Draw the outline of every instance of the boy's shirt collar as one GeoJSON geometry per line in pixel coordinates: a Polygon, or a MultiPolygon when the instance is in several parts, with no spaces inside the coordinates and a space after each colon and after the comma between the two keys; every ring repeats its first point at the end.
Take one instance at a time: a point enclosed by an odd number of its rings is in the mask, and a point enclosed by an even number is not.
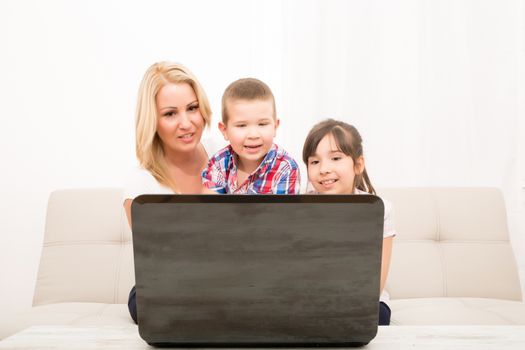
{"type": "Polygon", "coordinates": [[[272,163],[276,155],[277,151],[277,147],[275,143],[273,143],[270,149],[263,159],[259,165],[247,178],[242,184],[238,184],[237,180],[238,178],[237,171],[238,173],[237,158],[238,156],[233,149],[231,145],[228,145],[229,157],[231,158],[229,159],[231,166],[231,174],[228,178],[228,185],[233,191],[237,191],[241,188],[249,186],[250,183],[253,182],[256,177],[260,177],[265,175],[272,163]]]}
{"type": "Polygon", "coordinates": [[[288,155],[289,154],[274,143],[259,165],[247,178],[248,179],[238,186],[237,161],[235,154],[229,145],[225,147],[212,156],[208,164],[207,168],[203,170],[202,175],[204,186],[218,193],[245,194],[298,194],[300,190],[300,176],[299,167],[295,160],[288,155]]]}

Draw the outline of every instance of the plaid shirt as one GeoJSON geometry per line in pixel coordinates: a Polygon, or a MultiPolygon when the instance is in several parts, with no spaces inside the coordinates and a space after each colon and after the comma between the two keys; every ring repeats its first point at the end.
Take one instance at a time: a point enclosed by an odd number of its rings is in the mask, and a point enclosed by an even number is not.
{"type": "Polygon", "coordinates": [[[294,159],[290,157],[286,151],[273,144],[270,150],[256,170],[250,174],[244,183],[238,184],[237,177],[238,179],[235,153],[230,145],[217,152],[210,160],[207,167],[202,174],[202,180],[204,185],[208,188],[222,194],[298,194],[300,189],[300,173],[299,168],[294,159]]]}

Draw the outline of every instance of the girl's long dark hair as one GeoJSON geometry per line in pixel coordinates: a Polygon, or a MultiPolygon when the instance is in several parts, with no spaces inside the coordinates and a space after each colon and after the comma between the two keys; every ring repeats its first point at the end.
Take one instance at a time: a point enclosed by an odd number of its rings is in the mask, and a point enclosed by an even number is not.
{"type": "MultiPolygon", "coordinates": [[[[361,136],[355,127],[344,122],[332,119],[327,119],[315,125],[308,134],[303,147],[303,160],[308,168],[308,158],[315,154],[317,147],[320,142],[326,135],[331,134],[334,138],[337,146],[340,151],[352,158],[355,165],[358,158],[363,155],[362,139],[361,136]]],[[[354,188],[367,192],[371,194],[377,194],[369,178],[365,167],[361,174],[356,174],[354,181],[354,188]]]]}

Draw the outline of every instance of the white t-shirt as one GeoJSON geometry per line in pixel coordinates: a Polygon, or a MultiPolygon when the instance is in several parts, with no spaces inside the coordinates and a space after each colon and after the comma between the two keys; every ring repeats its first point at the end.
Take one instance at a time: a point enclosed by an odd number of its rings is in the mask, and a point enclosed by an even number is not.
{"type": "MultiPolygon", "coordinates": [[[[384,207],[384,220],[383,237],[385,238],[392,237],[396,235],[395,228],[394,219],[392,211],[392,207],[391,203],[387,200],[381,197],[378,197],[383,201],[384,207]]],[[[356,189],[355,188],[354,194],[364,194],[366,195],[370,193],[367,193],[367,192],[356,189]]]]}
{"type": "MultiPolygon", "coordinates": [[[[394,237],[396,235],[396,231],[394,223],[394,215],[392,212],[392,204],[384,198],[380,197],[383,202],[384,207],[385,205],[385,214],[383,226],[383,239],[390,237],[394,237]]],[[[390,296],[386,290],[384,290],[379,297],[379,301],[386,303],[390,300],[390,296]]],[[[353,192],[356,194],[370,194],[368,193],[357,189],[353,192]]]]}
{"type": "MultiPolygon", "coordinates": [[[[394,220],[391,203],[383,198],[379,197],[383,201],[384,207],[384,222],[383,235],[384,239],[390,237],[392,237],[396,235],[394,220]]],[[[384,289],[380,296],[380,301],[387,303],[390,299],[387,291],[384,289]]],[[[369,194],[369,193],[356,189],[354,193],[357,194],[369,194]]]]}
{"type": "MultiPolygon", "coordinates": [[[[391,203],[387,200],[383,198],[378,196],[383,202],[384,206],[384,220],[383,237],[385,238],[392,237],[396,235],[394,220],[391,203]]],[[[367,192],[355,189],[353,194],[366,195],[370,195],[367,192]]],[[[307,192],[310,194],[317,194],[316,190],[312,190],[307,192]]],[[[311,186],[309,182],[309,187],[311,186]]]]}
{"type": "MultiPolygon", "coordinates": [[[[394,219],[392,207],[391,203],[383,198],[379,197],[383,201],[384,207],[384,219],[383,238],[392,237],[396,235],[394,219]]],[[[390,299],[387,291],[384,289],[380,296],[380,300],[386,303],[390,299]]],[[[356,189],[355,188],[354,194],[365,195],[370,194],[366,192],[356,189]]],[[[318,192],[312,191],[309,193],[316,193],[318,192]]]]}
{"type": "Polygon", "coordinates": [[[129,176],[128,182],[124,189],[124,200],[129,199],[133,199],[142,194],[172,194],[174,193],[170,187],[166,187],[162,185],[152,176],[150,172],[138,166],[137,165],[129,176]]]}
{"type": "MultiPolygon", "coordinates": [[[[142,194],[174,194],[173,190],[169,187],[162,185],[152,176],[150,172],[144,169],[139,166],[135,166],[131,171],[124,189],[124,200],[129,199],[133,199],[142,194]]],[[[208,155],[208,157],[213,154],[223,146],[223,144],[214,138],[207,138],[203,137],[201,141],[208,155]]]]}

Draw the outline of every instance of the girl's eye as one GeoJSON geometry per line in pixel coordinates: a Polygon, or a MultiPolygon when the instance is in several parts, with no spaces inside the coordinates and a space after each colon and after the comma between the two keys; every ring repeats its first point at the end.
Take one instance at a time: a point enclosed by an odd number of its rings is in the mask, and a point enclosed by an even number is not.
{"type": "Polygon", "coordinates": [[[312,162],[311,160],[309,164],[311,165],[315,165],[319,163],[320,162],[316,160],[312,160],[312,162]]]}
{"type": "Polygon", "coordinates": [[[336,156],[338,157],[333,157],[332,160],[334,161],[338,161],[342,159],[342,157],[336,156]]]}
{"type": "Polygon", "coordinates": [[[199,109],[199,105],[193,105],[189,107],[188,110],[191,111],[195,111],[199,109]]]}

